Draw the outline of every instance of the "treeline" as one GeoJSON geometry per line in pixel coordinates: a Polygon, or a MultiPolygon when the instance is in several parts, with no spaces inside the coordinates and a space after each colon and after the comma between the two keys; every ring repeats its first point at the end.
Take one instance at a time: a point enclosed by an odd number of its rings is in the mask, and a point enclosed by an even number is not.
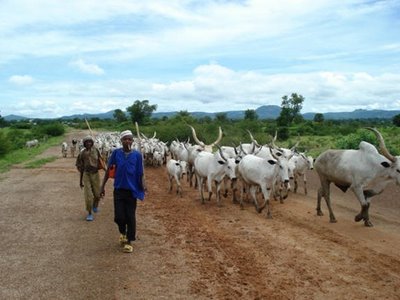
{"type": "MultiPolygon", "coordinates": [[[[181,112],[173,117],[160,119],[150,119],[140,125],[140,131],[148,138],[153,137],[155,133],[157,138],[168,143],[176,139],[183,141],[189,140],[194,143],[189,125],[195,128],[199,139],[207,143],[213,142],[217,138],[219,126],[223,131],[223,138],[220,144],[230,146],[250,142],[249,130],[260,144],[270,143],[277,132],[277,144],[283,147],[291,147],[299,141],[298,151],[307,151],[314,156],[329,148],[344,149],[356,149],[361,140],[367,141],[373,144],[378,145],[374,134],[364,127],[375,127],[379,129],[385,139],[388,149],[395,155],[399,154],[400,144],[400,128],[393,125],[391,120],[374,119],[368,120],[330,120],[319,122],[307,120],[299,120],[287,127],[279,126],[277,120],[263,120],[253,119],[231,120],[223,118],[203,118],[197,119],[185,112],[181,112]]],[[[92,129],[98,131],[121,131],[129,129],[135,132],[135,123],[131,120],[119,122],[114,119],[102,120],[95,118],[88,120],[92,129]]],[[[86,121],[77,119],[67,125],[79,129],[87,129],[86,121]]]]}
{"type": "MultiPolygon", "coordinates": [[[[238,120],[228,119],[226,113],[218,113],[214,119],[209,117],[195,118],[186,111],[181,111],[172,117],[165,117],[157,119],[151,117],[153,112],[157,109],[157,105],[151,105],[148,100],[136,100],[131,106],[127,107],[125,112],[120,109],[114,111],[113,119],[103,119],[93,118],[88,120],[92,129],[98,131],[122,131],[128,129],[135,131],[135,121],[139,124],[142,133],[149,137],[153,137],[155,133],[157,138],[167,143],[177,139],[184,142],[189,139],[193,143],[192,135],[189,125],[195,127],[198,138],[206,143],[212,143],[216,139],[218,132],[218,126],[222,128],[224,135],[220,145],[237,146],[241,143],[250,142],[249,131],[260,144],[270,143],[275,135],[277,135],[277,145],[284,147],[291,147],[299,142],[298,151],[307,151],[314,156],[329,148],[340,149],[356,149],[362,140],[378,145],[375,136],[372,132],[365,130],[365,127],[376,127],[381,131],[390,152],[395,155],[400,154],[400,116],[396,116],[393,120],[383,119],[335,120],[324,120],[323,114],[316,114],[314,120],[304,120],[300,113],[305,98],[293,92],[290,96],[283,96],[280,116],[276,119],[259,120],[255,111],[250,109],[245,111],[244,119],[238,120]]],[[[23,147],[27,140],[63,135],[68,127],[79,129],[87,129],[87,124],[83,119],[48,121],[44,120],[4,122],[0,117],[0,135],[0,156],[10,151],[23,147]]]]}

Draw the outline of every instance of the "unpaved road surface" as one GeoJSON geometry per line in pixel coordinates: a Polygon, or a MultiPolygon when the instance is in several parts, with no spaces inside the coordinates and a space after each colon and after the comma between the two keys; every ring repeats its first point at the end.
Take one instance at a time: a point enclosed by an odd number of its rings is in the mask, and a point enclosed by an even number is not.
{"type": "Polygon", "coordinates": [[[301,188],[298,194],[291,194],[284,204],[272,201],[273,219],[266,219],[264,213],[258,215],[250,202],[242,210],[228,198],[223,198],[223,207],[218,207],[214,198],[202,206],[198,193],[185,182],[183,198],[168,192],[165,168],[146,168],[146,176],[149,192],[145,201],[139,203],[137,211],[138,239],[132,254],[122,253],[118,241],[118,230],[113,222],[112,179],[108,182],[106,193],[93,222],[85,222],[83,194],[79,187],[79,177],[71,157],[61,158],[61,147],[48,149],[42,156],[59,156],[57,160],[36,169],[28,169],[18,166],[0,176],[1,203],[0,216],[0,299],[400,299],[400,216],[399,187],[391,186],[381,195],[373,199],[370,211],[374,227],[368,228],[352,220],[359,210],[359,205],[352,194],[344,194],[334,188],[332,198],[338,224],[329,223],[325,203],[323,207],[326,216],[319,217],[315,214],[317,181],[314,172],[309,173],[309,192],[306,197],[301,188]]]}

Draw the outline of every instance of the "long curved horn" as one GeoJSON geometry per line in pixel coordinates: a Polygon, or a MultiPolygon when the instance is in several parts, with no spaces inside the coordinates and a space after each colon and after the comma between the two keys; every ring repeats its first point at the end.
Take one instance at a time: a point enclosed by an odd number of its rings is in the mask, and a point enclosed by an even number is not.
{"type": "Polygon", "coordinates": [[[156,131],[154,131],[153,137],[150,139],[154,139],[156,136],[156,131]]]}
{"type": "Polygon", "coordinates": [[[277,138],[277,131],[275,131],[275,136],[273,138],[271,143],[272,143],[273,148],[279,148],[277,147],[276,147],[275,142],[277,138]]]}
{"type": "Polygon", "coordinates": [[[224,157],[221,147],[217,144],[216,145],[219,150],[220,155],[223,160],[226,161],[228,160],[224,157]]]}
{"type": "Polygon", "coordinates": [[[209,145],[207,146],[212,146],[216,145],[222,140],[223,134],[221,127],[219,127],[219,133],[218,137],[216,141],[209,145]]]}
{"type": "Polygon", "coordinates": [[[247,152],[243,149],[242,144],[240,141],[240,148],[241,152],[242,152],[246,155],[249,153],[245,153],[247,152]]]}
{"type": "Polygon", "coordinates": [[[191,128],[194,141],[199,145],[203,147],[205,147],[205,146],[204,142],[200,141],[197,137],[196,132],[194,128],[192,127],[193,126],[187,125],[191,128]]]}
{"type": "Polygon", "coordinates": [[[238,152],[236,147],[238,147],[233,143],[232,143],[235,154],[238,155],[238,152]]]}
{"type": "Polygon", "coordinates": [[[297,141],[295,145],[291,148],[290,149],[292,152],[295,151],[298,146],[300,141],[297,141]]]}
{"type": "Polygon", "coordinates": [[[381,154],[392,162],[394,162],[396,161],[396,157],[395,157],[389,153],[388,149],[386,148],[384,140],[381,134],[376,128],[367,127],[365,128],[374,132],[379,142],[379,146],[381,151],[381,154]]]}
{"type": "Polygon", "coordinates": [[[249,130],[246,130],[249,134],[252,141],[256,146],[257,144],[257,147],[261,147],[260,146],[256,140],[254,138],[252,134],[249,130]]]}

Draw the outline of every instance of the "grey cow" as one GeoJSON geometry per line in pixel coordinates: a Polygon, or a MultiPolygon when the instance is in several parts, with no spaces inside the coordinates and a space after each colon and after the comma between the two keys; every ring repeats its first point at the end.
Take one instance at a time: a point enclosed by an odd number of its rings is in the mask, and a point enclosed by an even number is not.
{"type": "Polygon", "coordinates": [[[387,184],[394,181],[398,185],[400,185],[400,166],[399,157],[390,154],[385,145],[384,140],[379,131],[373,128],[366,128],[373,131],[379,141],[380,154],[372,144],[364,141],[360,142],[358,150],[328,150],[319,155],[314,163],[314,167],[318,174],[321,182],[321,186],[318,191],[317,206],[317,215],[322,216],[321,203],[321,198],[324,197],[329,211],[330,222],[335,223],[336,221],[331,205],[330,196],[330,183],[334,183],[338,187],[345,193],[349,187],[356,196],[360,203],[361,207],[360,213],[355,216],[355,222],[364,221],[365,226],[373,226],[369,219],[369,210],[371,197],[381,193],[387,184]]]}

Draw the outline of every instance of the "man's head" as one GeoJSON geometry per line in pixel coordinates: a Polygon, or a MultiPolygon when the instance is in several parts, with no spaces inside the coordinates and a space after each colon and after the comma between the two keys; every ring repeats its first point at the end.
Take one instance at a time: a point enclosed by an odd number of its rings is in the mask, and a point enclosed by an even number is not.
{"type": "Polygon", "coordinates": [[[94,143],[94,141],[92,137],[90,136],[85,136],[87,137],[83,138],[83,145],[86,147],[90,145],[93,145],[94,143]]]}
{"type": "Polygon", "coordinates": [[[133,141],[133,135],[131,131],[130,130],[126,130],[120,133],[120,139],[122,143],[122,145],[125,151],[130,151],[133,141]]]}
{"type": "Polygon", "coordinates": [[[121,142],[124,138],[128,138],[133,139],[133,135],[131,131],[129,130],[124,130],[126,131],[122,131],[120,134],[120,136],[121,142]]]}

